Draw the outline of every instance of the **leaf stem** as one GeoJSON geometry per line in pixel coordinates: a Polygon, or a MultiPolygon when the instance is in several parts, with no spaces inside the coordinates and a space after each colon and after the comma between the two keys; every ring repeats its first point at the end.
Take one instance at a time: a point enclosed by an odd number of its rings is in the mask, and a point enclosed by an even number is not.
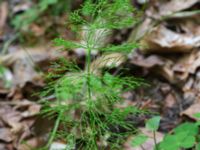
{"type": "Polygon", "coordinates": [[[86,49],[88,50],[87,53],[87,57],[86,55],[87,63],[86,61],[87,65],[86,63],[87,67],[87,90],[88,98],[91,99],[91,93],[90,80],[90,71],[91,57],[91,49],[90,48],[86,49]]]}
{"type": "Polygon", "coordinates": [[[155,146],[155,150],[158,150],[156,138],[156,133],[157,132],[153,131],[153,137],[155,146]]]}
{"type": "Polygon", "coordinates": [[[58,117],[57,118],[52,132],[49,139],[47,144],[47,148],[49,148],[51,145],[54,139],[59,126],[63,112],[64,111],[59,111],[58,117]]]}

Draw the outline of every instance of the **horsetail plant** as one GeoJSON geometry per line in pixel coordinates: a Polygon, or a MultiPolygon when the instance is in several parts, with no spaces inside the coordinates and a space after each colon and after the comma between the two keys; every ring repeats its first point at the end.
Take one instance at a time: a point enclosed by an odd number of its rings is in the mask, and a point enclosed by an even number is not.
{"type": "MultiPolygon", "coordinates": [[[[49,83],[47,89],[43,94],[47,96],[53,93],[56,99],[52,101],[46,100],[43,101],[44,105],[43,113],[52,117],[56,117],[55,125],[47,143],[47,149],[49,148],[53,141],[61,139],[65,141],[67,150],[75,150],[73,149],[84,150],[113,149],[120,149],[125,138],[129,135],[135,132],[134,125],[126,119],[128,115],[141,113],[141,110],[131,106],[124,108],[118,108],[114,106],[122,101],[121,93],[125,91],[131,90],[143,84],[134,77],[128,77],[117,74],[113,75],[107,71],[99,73],[95,71],[101,63],[106,64],[110,60],[105,60],[102,62],[91,64],[96,59],[92,57],[92,52],[95,51],[99,52],[100,56],[115,53],[121,53],[125,56],[135,48],[139,46],[134,43],[125,43],[118,45],[107,44],[105,45],[101,43],[107,35],[111,34],[112,30],[131,27],[138,19],[136,10],[134,9],[129,0],[99,0],[95,1],[91,0],[86,0],[80,9],[74,11],[69,18],[69,25],[79,38],[81,36],[79,31],[85,31],[81,42],[73,41],[69,41],[62,38],[58,38],[54,40],[55,45],[64,47],[67,50],[71,50],[79,48],[83,49],[86,55],[85,69],[83,70],[74,62],[67,61],[65,58],[62,58],[59,63],[55,63],[53,66],[55,70],[49,74],[49,83]]],[[[114,60],[118,61],[119,57],[114,60]]]]}

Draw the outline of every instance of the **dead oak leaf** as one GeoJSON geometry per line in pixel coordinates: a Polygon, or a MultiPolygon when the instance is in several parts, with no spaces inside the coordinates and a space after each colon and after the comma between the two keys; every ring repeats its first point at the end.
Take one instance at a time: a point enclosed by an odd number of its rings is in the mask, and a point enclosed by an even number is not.
{"type": "Polygon", "coordinates": [[[12,133],[9,128],[0,128],[0,140],[6,142],[10,142],[14,139],[14,135],[12,133]]]}

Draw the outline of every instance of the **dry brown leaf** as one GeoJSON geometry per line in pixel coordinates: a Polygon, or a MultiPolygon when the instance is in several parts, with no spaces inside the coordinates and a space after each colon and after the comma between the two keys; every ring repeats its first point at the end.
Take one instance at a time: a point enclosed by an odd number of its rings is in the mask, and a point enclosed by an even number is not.
{"type": "Polygon", "coordinates": [[[33,82],[39,78],[40,78],[40,74],[38,74],[38,73],[35,69],[33,65],[29,62],[30,61],[26,59],[24,60],[19,60],[15,63],[13,67],[14,77],[14,81],[15,85],[19,85],[19,87],[23,87],[27,82],[33,82]]]}
{"type": "Polygon", "coordinates": [[[52,58],[56,58],[62,54],[60,54],[57,52],[58,48],[54,48],[49,46],[50,45],[46,45],[44,46],[26,47],[19,47],[17,48],[18,50],[9,54],[1,56],[0,57],[0,64],[4,65],[5,66],[10,66],[15,63],[15,62],[19,60],[23,60],[26,59],[30,61],[28,62],[37,63],[46,60],[48,60],[52,58]]]}
{"type": "Polygon", "coordinates": [[[11,107],[7,105],[3,107],[0,107],[0,117],[3,121],[4,122],[12,128],[11,130],[13,133],[17,133],[21,131],[23,127],[23,126],[20,122],[20,121],[22,118],[21,114],[19,114],[21,113],[15,110],[11,107]]]}
{"type": "Polygon", "coordinates": [[[157,72],[157,74],[161,75],[163,77],[171,83],[175,83],[179,81],[178,80],[174,73],[174,70],[173,72],[172,67],[174,62],[169,59],[166,59],[165,61],[165,65],[163,66],[158,67],[156,70],[153,71],[157,72]]]}
{"type": "Polygon", "coordinates": [[[179,59],[179,61],[174,65],[173,70],[179,72],[185,72],[193,74],[195,73],[198,67],[200,67],[200,52],[198,51],[193,51],[192,53],[188,54],[185,56],[179,59]]]}
{"type": "Polygon", "coordinates": [[[12,67],[13,73],[14,79],[13,77],[13,82],[15,86],[24,87],[24,86],[27,82],[38,83],[41,81],[41,73],[37,72],[35,68],[38,67],[37,64],[37,63],[49,60],[53,58],[57,58],[57,57],[62,54],[56,53],[53,52],[54,48],[47,46],[37,46],[39,47],[27,48],[19,48],[19,50],[15,52],[13,52],[7,55],[1,56],[0,57],[0,63],[2,63],[2,65],[12,67]]]}
{"type": "Polygon", "coordinates": [[[162,25],[158,25],[160,26],[155,27],[151,32],[144,36],[144,37],[141,42],[142,47],[141,49],[142,51],[147,53],[150,52],[169,53],[186,52],[191,52],[191,50],[200,46],[200,35],[196,36],[189,34],[180,34],[172,31],[168,29],[164,26],[162,25]]]}
{"type": "Polygon", "coordinates": [[[173,13],[189,8],[194,5],[198,2],[200,1],[198,0],[170,0],[172,1],[168,1],[164,3],[159,6],[159,13],[161,16],[165,16],[170,15],[173,13]]]}
{"type": "Polygon", "coordinates": [[[14,139],[14,135],[12,133],[9,128],[0,128],[0,140],[6,142],[10,142],[14,139]]]}
{"type": "Polygon", "coordinates": [[[163,66],[165,63],[164,59],[161,57],[157,55],[151,55],[147,57],[145,57],[142,55],[136,52],[135,52],[132,57],[130,62],[134,64],[135,65],[146,68],[151,68],[155,66],[163,66]]]}
{"type": "Polygon", "coordinates": [[[191,7],[196,4],[196,3],[200,1],[198,0],[173,0],[169,1],[155,1],[147,11],[146,13],[147,15],[152,17],[156,19],[162,19],[162,18],[167,16],[168,17],[173,17],[174,14],[178,12],[180,12],[191,7]]]}
{"type": "Polygon", "coordinates": [[[200,113],[200,102],[197,103],[192,104],[188,109],[187,109],[182,112],[181,111],[181,115],[184,115],[192,119],[197,120],[199,120],[193,116],[194,114],[199,113],[200,113]]]}

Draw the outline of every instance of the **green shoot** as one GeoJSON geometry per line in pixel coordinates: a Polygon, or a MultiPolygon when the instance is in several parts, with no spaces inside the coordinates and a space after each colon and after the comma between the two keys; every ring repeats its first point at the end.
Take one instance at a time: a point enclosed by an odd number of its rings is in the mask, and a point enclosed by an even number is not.
{"type": "Polygon", "coordinates": [[[85,31],[85,33],[82,38],[85,42],[68,41],[60,37],[54,40],[55,46],[61,46],[66,50],[73,50],[77,48],[81,48],[84,49],[86,56],[85,69],[81,70],[76,63],[70,62],[64,59],[57,63],[54,63],[52,72],[48,76],[48,85],[46,89],[42,94],[43,98],[42,102],[44,107],[43,114],[52,118],[56,118],[54,129],[50,135],[47,150],[53,141],[61,139],[65,141],[69,150],[76,149],[84,150],[113,149],[121,149],[124,141],[128,136],[136,132],[136,131],[132,123],[126,120],[129,115],[139,114],[143,112],[132,106],[125,108],[116,108],[115,105],[121,103],[123,99],[122,100],[121,93],[133,89],[144,84],[133,77],[125,77],[118,74],[114,75],[108,72],[104,72],[101,74],[97,74],[93,72],[92,67],[98,68],[100,66],[92,66],[92,51],[96,50],[103,54],[117,52],[125,55],[138,46],[136,43],[124,43],[120,45],[103,45],[99,43],[101,41],[108,35],[110,30],[125,28],[130,27],[138,20],[135,9],[134,9],[129,0],[117,0],[113,1],[107,0],[99,0],[97,1],[87,0],[79,10],[75,10],[70,16],[68,25],[79,35],[80,28],[85,31]],[[53,97],[53,100],[48,100],[48,97],[53,97]]]}

